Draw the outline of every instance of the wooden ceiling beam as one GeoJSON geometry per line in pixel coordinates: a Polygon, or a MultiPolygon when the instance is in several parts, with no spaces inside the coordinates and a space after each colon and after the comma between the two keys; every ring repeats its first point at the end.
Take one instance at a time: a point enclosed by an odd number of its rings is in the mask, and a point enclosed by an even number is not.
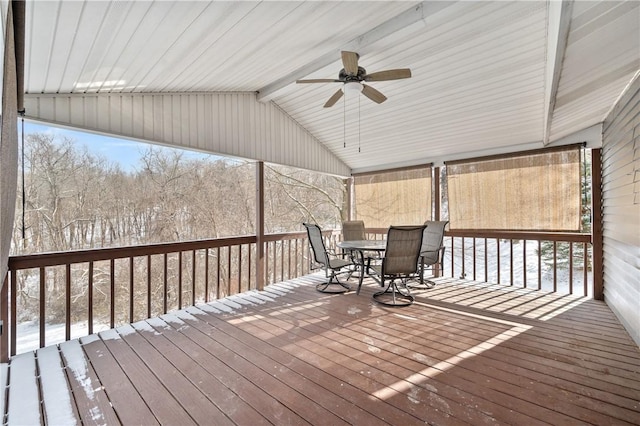
{"type": "Polygon", "coordinates": [[[543,145],[547,146],[550,142],[550,136],[558,90],[568,39],[573,8],[573,0],[549,1],[548,12],[547,51],[545,77],[544,124],[543,145]]]}

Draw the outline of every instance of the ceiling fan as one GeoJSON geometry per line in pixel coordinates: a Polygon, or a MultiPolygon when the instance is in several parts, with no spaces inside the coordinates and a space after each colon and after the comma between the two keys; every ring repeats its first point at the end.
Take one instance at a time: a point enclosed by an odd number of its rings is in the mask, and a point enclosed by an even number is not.
{"type": "MultiPolygon", "coordinates": [[[[364,82],[397,80],[411,77],[411,69],[395,69],[376,72],[368,74],[364,68],[358,65],[359,54],[354,52],[342,51],[341,54],[344,68],[340,70],[338,79],[317,79],[297,80],[296,83],[343,83],[345,91],[352,91],[360,92],[373,101],[379,104],[383,102],[387,99],[382,93],[370,86],[364,84],[364,82]]],[[[325,108],[333,106],[344,94],[344,90],[340,89],[334,93],[324,105],[325,108]]]]}

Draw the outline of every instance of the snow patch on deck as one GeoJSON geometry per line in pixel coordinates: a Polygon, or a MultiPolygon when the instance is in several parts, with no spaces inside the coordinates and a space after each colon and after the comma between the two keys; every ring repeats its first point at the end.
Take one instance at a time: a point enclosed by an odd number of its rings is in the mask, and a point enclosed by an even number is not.
{"type": "Polygon", "coordinates": [[[57,346],[50,346],[37,350],[37,361],[40,372],[40,378],[43,402],[45,407],[46,419],[46,423],[52,425],[75,425],[76,421],[71,402],[69,391],[63,391],[68,389],[65,375],[61,367],[61,360],[57,346]]]}

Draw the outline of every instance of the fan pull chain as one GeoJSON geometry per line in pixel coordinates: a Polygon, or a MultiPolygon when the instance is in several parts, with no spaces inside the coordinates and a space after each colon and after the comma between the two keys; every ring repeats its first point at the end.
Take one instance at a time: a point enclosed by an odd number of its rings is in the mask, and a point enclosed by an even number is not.
{"type": "Polygon", "coordinates": [[[360,133],[360,117],[361,101],[361,97],[359,94],[358,99],[358,150],[359,154],[361,152],[360,141],[361,140],[360,133]]]}

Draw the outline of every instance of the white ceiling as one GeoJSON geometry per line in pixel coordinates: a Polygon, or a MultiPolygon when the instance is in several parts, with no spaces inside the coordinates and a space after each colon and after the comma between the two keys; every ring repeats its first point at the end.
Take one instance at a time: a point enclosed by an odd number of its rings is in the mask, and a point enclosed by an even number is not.
{"type": "Polygon", "coordinates": [[[25,88],[31,94],[108,93],[258,92],[258,98],[278,105],[354,171],[361,171],[541,147],[600,123],[640,67],[640,2],[465,1],[461,2],[341,2],[75,1],[35,1],[27,3],[26,33],[25,88]],[[412,68],[412,79],[369,83],[388,97],[386,103],[376,104],[364,97],[346,97],[330,109],[322,105],[342,84],[294,84],[299,78],[338,78],[341,50],[358,51],[361,65],[371,72],[394,68],[412,68]]]}

